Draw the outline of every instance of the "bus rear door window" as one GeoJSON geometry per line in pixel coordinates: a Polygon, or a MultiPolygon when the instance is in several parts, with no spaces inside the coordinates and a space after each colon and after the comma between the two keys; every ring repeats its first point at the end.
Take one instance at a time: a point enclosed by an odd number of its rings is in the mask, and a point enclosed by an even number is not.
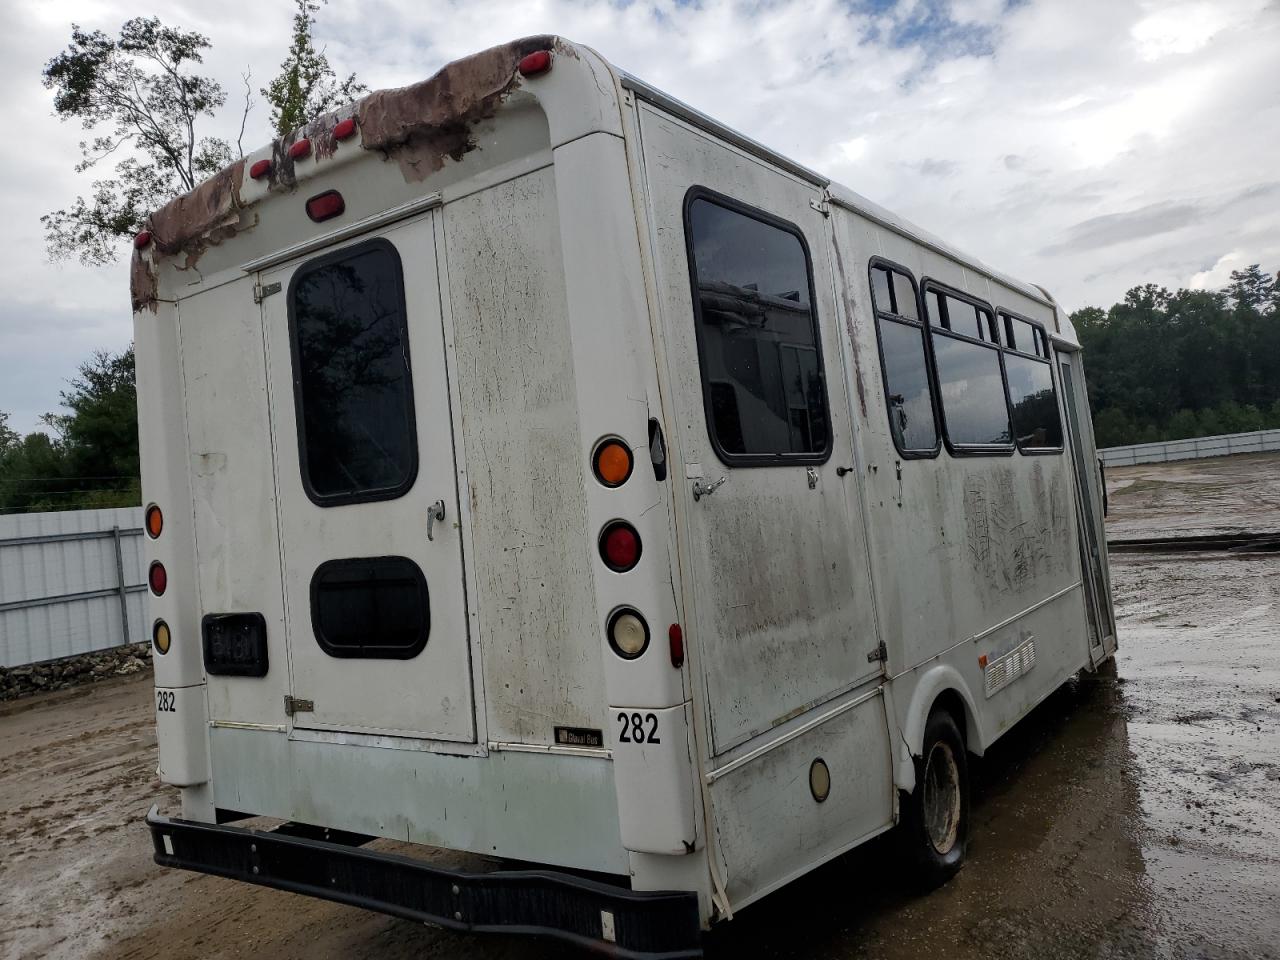
{"type": "Polygon", "coordinates": [[[297,418],[302,479],[309,497],[321,506],[385,499],[402,495],[412,485],[417,469],[417,451],[402,272],[398,254],[388,241],[376,240],[321,258],[300,268],[290,287],[290,304],[297,418]]]}

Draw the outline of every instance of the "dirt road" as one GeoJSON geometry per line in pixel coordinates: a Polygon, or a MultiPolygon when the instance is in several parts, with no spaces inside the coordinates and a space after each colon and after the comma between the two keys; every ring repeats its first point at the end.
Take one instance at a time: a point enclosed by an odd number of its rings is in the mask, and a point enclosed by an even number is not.
{"type": "MultiPolygon", "coordinates": [[[[974,843],[969,864],[951,884],[923,899],[907,893],[887,843],[875,843],[749,908],[708,940],[708,956],[725,957],[1280,957],[1280,556],[1123,554],[1112,558],[1122,648],[1117,673],[1067,685],[977,764],[974,843]]],[[[172,793],[155,779],[150,686],[146,675],[0,706],[0,957],[174,959],[251,957],[309,960],[430,957],[541,958],[577,955],[557,944],[510,938],[472,938],[224,880],[157,869],[141,819],[151,802],[173,805],[172,793]]],[[[1113,518],[1141,528],[1143,512],[1175,526],[1198,501],[1187,493],[1187,464],[1170,469],[1168,496],[1184,498],[1181,508],[1167,508],[1157,468],[1129,468],[1138,478],[1113,470],[1113,518]]],[[[1232,471],[1210,467],[1219,488],[1232,486],[1232,471]]],[[[1238,481],[1266,489],[1272,474],[1238,481]]]]}

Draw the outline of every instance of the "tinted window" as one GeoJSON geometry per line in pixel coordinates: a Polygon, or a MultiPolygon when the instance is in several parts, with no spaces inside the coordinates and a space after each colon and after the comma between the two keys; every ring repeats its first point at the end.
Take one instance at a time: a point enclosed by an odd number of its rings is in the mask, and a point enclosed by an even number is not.
{"type": "Polygon", "coordinates": [[[1012,432],[1002,373],[1002,350],[993,342],[994,318],[988,309],[956,296],[944,295],[929,289],[925,302],[930,311],[931,334],[940,407],[947,439],[953,448],[978,447],[1012,447],[1012,432]],[[942,306],[953,321],[948,328],[943,328],[931,312],[942,306]]]}
{"type": "Polygon", "coordinates": [[[1063,444],[1062,427],[1052,377],[1051,367],[1048,362],[1006,353],[1005,362],[1010,407],[1012,412],[1015,439],[1019,447],[1025,449],[1060,449],[1063,444]]]}
{"type": "Polygon", "coordinates": [[[914,283],[908,274],[885,265],[877,264],[871,267],[873,300],[880,346],[890,430],[896,447],[903,454],[931,454],[937,451],[938,440],[922,325],[905,322],[903,318],[914,319],[916,315],[914,283]],[[889,299],[890,288],[894,295],[889,299]]]}
{"type": "Polygon", "coordinates": [[[901,316],[913,319],[918,319],[918,313],[914,283],[906,274],[896,271],[891,272],[895,297],[894,304],[894,311],[901,316]]]}
{"type": "Polygon", "coordinates": [[[760,462],[779,462],[783,457],[809,463],[824,458],[829,445],[829,428],[823,372],[811,295],[808,255],[795,228],[773,223],[695,194],[687,206],[687,224],[701,372],[711,437],[721,458],[743,458],[760,462]]]}
{"type": "Polygon", "coordinates": [[[385,241],[374,241],[301,267],[292,284],[290,297],[301,468],[308,495],[321,506],[399,496],[411,486],[418,467],[401,265],[393,247],[385,241]]]}
{"type": "Polygon", "coordinates": [[[1007,346],[1024,353],[1039,355],[1040,345],[1036,328],[1028,322],[1005,314],[1008,338],[1007,346]]]}
{"type": "Polygon", "coordinates": [[[1008,445],[1011,441],[1011,430],[1001,374],[1000,355],[996,349],[980,344],[955,338],[935,330],[933,345],[940,395],[940,402],[949,441],[956,446],[985,445],[1008,445]]]}
{"type": "Polygon", "coordinates": [[[411,560],[400,556],[335,560],[324,563],[316,571],[310,584],[313,628],[319,646],[330,656],[407,659],[416,656],[425,646],[429,632],[430,618],[427,584],[420,568],[411,560]]]}

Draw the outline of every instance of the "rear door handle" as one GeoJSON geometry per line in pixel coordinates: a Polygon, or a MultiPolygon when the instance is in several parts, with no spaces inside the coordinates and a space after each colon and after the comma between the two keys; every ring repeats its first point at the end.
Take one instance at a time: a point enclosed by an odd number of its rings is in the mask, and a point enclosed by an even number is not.
{"type": "Polygon", "coordinates": [[[437,501],[429,507],[427,521],[427,534],[429,542],[433,540],[433,526],[438,521],[442,522],[445,518],[445,504],[442,499],[437,501]]]}

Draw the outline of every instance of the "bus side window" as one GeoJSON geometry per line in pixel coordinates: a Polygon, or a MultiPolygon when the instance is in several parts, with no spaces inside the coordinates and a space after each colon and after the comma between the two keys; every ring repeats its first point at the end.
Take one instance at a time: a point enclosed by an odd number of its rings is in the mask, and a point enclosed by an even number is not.
{"type": "Polygon", "coordinates": [[[813,294],[809,252],[797,227],[697,186],[686,196],[685,221],[700,369],[709,436],[718,457],[727,464],[773,465],[823,462],[829,457],[831,442],[825,381],[813,294]]]}
{"type": "Polygon", "coordinates": [[[903,457],[929,457],[938,454],[939,440],[924,338],[924,327],[919,318],[915,280],[906,270],[876,258],[870,262],[870,282],[891,436],[898,451],[903,457]]]}
{"type": "Polygon", "coordinates": [[[1044,331],[1038,324],[1001,310],[1004,329],[1013,336],[1006,345],[1004,356],[1008,402],[1011,413],[1015,440],[1022,453],[1055,453],[1063,450],[1063,432],[1044,331]]]}
{"type": "Polygon", "coordinates": [[[959,454],[1006,454],[1013,451],[1013,430],[1005,388],[1003,359],[992,311],[985,304],[957,291],[939,292],[935,283],[925,280],[926,300],[942,421],[949,450],[959,454]]]}

